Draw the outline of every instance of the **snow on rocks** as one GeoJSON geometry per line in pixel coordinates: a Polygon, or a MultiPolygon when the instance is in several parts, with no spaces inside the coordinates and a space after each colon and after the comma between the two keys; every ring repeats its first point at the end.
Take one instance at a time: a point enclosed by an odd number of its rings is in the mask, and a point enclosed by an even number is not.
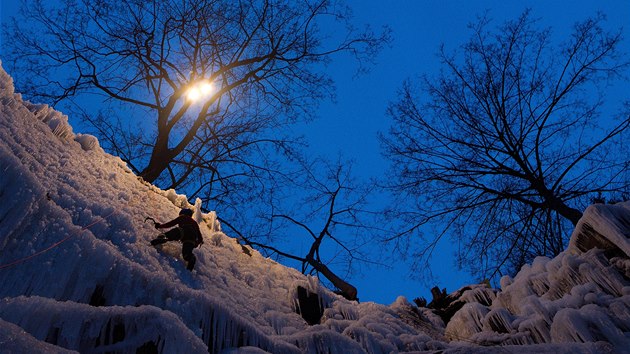
{"type": "Polygon", "coordinates": [[[576,226],[571,238],[568,250],[573,253],[584,252],[595,247],[602,249],[613,250],[617,250],[622,251],[626,258],[630,258],[630,202],[624,202],[610,205],[600,204],[596,204],[589,206],[576,226]]]}
{"type": "Polygon", "coordinates": [[[513,279],[506,276],[501,281],[501,289],[490,305],[485,305],[470,296],[466,299],[467,303],[446,326],[445,335],[451,340],[461,339],[475,343],[510,344],[561,343],[578,342],[608,342],[617,353],[630,352],[630,305],[627,250],[630,227],[630,203],[626,202],[615,205],[598,205],[588,209],[573,235],[569,249],[553,259],[539,257],[530,265],[525,265],[513,279]]]}
{"type": "Polygon", "coordinates": [[[74,134],[68,120],[68,116],[63,114],[49,106],[44,104],[32,104],[29,102],[24,102],[25,107],[29,109],[37,119],[47,124],[55,136],[62,140],[69,141],[74,138],[74,134]]]}
{"type": "Polygon", "coordinates": [[[14,94],[14,89],[13,78],[3,69],[2,68],[2,62],[0,59],[0,97],[7,97],[12,98],[14,94]]]}
{"type": "Polygon", "coordinates": [[[81,146],[83,150],[88,151],[97,149],[99,147],[99,143],[97,138],[92,135],[88,134],[77,134],[75,137],[75,141],[77,141],[81,146]]]}
{"type": "Polygon", "coordinates": [[[187,328],[174,313],[150,306],[132,306],[122,307],[118,306],[98,307],[72,302],[62,302],[34,296],[29,298],[21,296],[0,301],[0,317],[14,323],[39,338],[45,338],[46,342],[83,353],[92,351],[97,347],[99,352],[133,352],[140,348],[147,350],[154,347],[158,352],[171,353],[203,353],[208,351],[203,341],[187,328]]]}
{"type": "Polygon", "coordinates": [[[70,350],[41,341],[37,339],[17,325],[0,319],[0,347],[3,353],[36,353],[59,354],[79,353],[76,351],[70,350]]]}

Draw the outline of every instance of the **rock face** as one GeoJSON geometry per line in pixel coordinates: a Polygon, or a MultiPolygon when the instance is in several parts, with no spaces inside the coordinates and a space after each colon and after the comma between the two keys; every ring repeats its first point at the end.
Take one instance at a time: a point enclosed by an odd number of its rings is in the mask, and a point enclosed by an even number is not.
{"type": "Polygon", "coordinates": [[[597,342],[615,352],[630,352],[630,248],[630,202],[614,205],[593,205],[587,209],[572,235],[568,249],[553,259],[539,257],[530,265],[525,265],[514,278],[504,277],[501,281],[501,290],[494,294],[486,292],[482,302],[478,300],[479,289],[472,289],[464,292],[465,304],[446,325],[445,336],[451,340],[463,340],[492,345],[583,342],[597,342]],[[486,295],[492,299],[487,305],[486,295]]]}

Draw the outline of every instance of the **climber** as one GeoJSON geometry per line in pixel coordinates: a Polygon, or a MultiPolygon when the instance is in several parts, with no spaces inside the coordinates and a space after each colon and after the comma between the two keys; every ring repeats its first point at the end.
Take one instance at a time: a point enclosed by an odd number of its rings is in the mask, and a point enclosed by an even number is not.
{"type": "Polygon", "coordinates": [[[187,270],[192,271],[196,262],[196,258],[193,253],[193,249],[203,244],[203,239],[197,222],[192,218],[193,212],[191,209],[182,209],[180,212],[178,217],[173,220],[163,224],[156,222],[154,224],[156,229],[173,227],[177,225],[177,227],[170,230],[163,234],[161,234],[155,239],[151,241],[151,245],[155,246],[163,244],[169,241],[182,241],[182,257],[187,263],[187,270]]]}

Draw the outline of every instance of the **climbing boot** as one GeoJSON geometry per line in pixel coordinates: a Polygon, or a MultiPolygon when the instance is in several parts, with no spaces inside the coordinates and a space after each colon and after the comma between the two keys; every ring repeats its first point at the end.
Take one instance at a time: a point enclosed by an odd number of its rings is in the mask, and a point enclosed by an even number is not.
{"type": "Polygon", "coordinates": [[[196,262],[196,258],[194,257],[192,257],[188,263],[187,266],[187,270],[192,271],[194,267],[196,262]]]}

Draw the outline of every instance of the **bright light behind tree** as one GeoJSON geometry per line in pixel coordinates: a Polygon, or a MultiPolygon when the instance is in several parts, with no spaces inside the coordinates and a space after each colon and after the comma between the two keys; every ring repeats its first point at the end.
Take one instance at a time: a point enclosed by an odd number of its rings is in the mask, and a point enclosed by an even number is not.
{"type": "Polygon", "coordinates": [[[205,80],[196,83],[187,90],[186,96],[189,100],[194,102],[209,96],[213,93],[214,87],[212,83],[205,80]]]}

